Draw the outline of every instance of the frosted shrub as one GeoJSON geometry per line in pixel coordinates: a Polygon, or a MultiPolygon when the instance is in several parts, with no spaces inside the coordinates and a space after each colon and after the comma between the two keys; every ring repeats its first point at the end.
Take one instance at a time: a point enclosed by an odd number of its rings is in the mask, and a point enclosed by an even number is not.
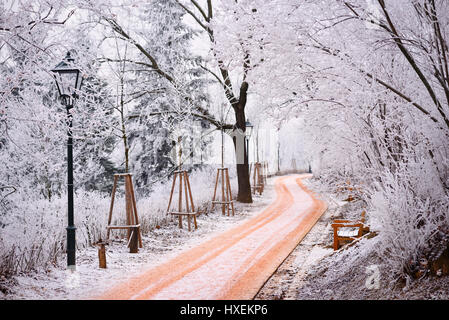
{"type": "Polygon", "coordinates": [[[436,177],[428,173],[427,175],[419,174],[414,178],[405,174],[389,174],[384,176],[382,186],[378,185],[377,191],[373,192],[371,204],[373,208],[372,223],[380,229],[379,237],[380,245],[376,247],[380,257],[384,259],[386,265],[391,268],[394,279],[400,276],[411,277],[419,268],[419,260],[423,258],[430,261],[438,258],[447,243],[444,237],[449,225],[448,205],[435,186],[436,177]]]}
{"type": "MultiPolygon", "coordinates": [[[[45,267],[50,264],[56,264],[58,256],[65,251],[67,216],[67,198],[65,194],[60,197],[53,197],[51,201],[41,198],[27,199],[18,193],[11,196],[9,200],[16,205],[10,207],[2,219],[3,228],[0,237],[0,254],[1,258],[0,267],[1,273],[8,273],[26,272],[41,267],[45,267]]],[[[106,215],[109,209],[109,197],[95,192],[78,191],[75,195],[75,220],[78,248],[84,248],[91,245],[101,237],[106,227],[106,215]]]]}
{"type": "Polygon", "coordinates": [[[63,248],[63,243],[65,227],[64,212],[60,212],[63,202],[60,198],[54,198],[51,202],[41,199],[29,199],[23,198],[18,193],[11,196],[10,199],[16,204],[14,208],[1,218],[3,226],[0,237],[0,272],[3,274],[12,274],[23,271],[29,271],[39,266],[45,267],[48,263],[55,262],[57,256],[63,248]]]}
{"type": "MultiPolygon", "coordinates": [[[[98,192],[88,192],[80,189],[75,196],[75,224],[77,228],[77,244],[78,248],[83,248],[92,245],[101,239],[104,239],[106,234],[107,219],[110,207],[110,195],[98,192]]],[[[117,218],[119,212],[124,212],[125,206],[123,196],[118,195],[114,203],[114,209],[115,215],[117,218]]],[[[66,218],[63,222],[67,222],[66,218]]],[[[66,206],[65,201],[64,204],[66,206]]]]}

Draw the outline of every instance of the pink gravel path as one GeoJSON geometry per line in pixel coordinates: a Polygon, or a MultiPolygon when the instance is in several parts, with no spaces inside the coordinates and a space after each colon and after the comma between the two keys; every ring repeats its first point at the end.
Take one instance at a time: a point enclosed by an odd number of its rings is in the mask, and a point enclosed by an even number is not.
{"type": "Polygon", "coordinates": [[[101,295],[98,299],[152,299],[165,300],[174,299],[181,300],[232,299],[252,299],[270,276],[310,230],[326,209],[326,203],[316,199],[314,195],[303,186],[301,179],[311,175],[292,175],[278,178],[275,182],[276,199],[272,204],[252,218],[240,224],[193,248],[183,252],[171,260],[149,270],[101,295]]]}

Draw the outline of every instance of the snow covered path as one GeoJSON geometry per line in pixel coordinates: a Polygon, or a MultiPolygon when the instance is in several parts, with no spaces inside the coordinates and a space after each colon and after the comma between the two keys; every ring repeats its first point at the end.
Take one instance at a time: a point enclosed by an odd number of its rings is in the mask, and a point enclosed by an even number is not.
{"type": "Polygon", "coordinates": [[[196,247],[183,252],[171,260],[151,269],[144,273],[110,290],[97,298],[102,299],[164,299],[195,300],[218,299],[252,299],[265,282],[314,225],[324,212],[327,204],[317,199],[301,184],[301,179],[308,175],[292,175],[279,178],[275,181],[276,199],[271,205],[251,219],[204,242],[196,247]]]}

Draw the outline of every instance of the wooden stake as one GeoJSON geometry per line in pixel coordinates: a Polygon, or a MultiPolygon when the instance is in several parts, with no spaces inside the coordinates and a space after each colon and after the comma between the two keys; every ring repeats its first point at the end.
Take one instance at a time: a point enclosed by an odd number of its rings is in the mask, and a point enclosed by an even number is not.
{"type": "MultiPolygon", "coordinates": [[[[179,176],[179,197],[178,208],[178,212],[182,212],[182,177],[183,177],[181,173],[179,176]]],[[[179,222],[179,226],[182,230],[182,215],[178,215],[179,222]]]]}
{"type": "Polygon", "coordinates": [[[174,178],[171,190],[169,201],[167,209],[167,213],[169,212],[170,206],[172,199],[173,194],[176,182],[177,175],[175,171],[174,178]]]}
{"type": "MultiPolygon", "coordinates": [[[[130,192],[129,188],[129,181],[128,176],[126,176],[124,177],[125,181],[125,203],[126,221],[126,225],[131,225],[133,224],[132,213],[132,208],[130,192]]],[[[131,231],[129,228],[127,231],[127,238],[129,242],[131,231]]]]}
{"type": "Polygon", "coordinates": [[[192,194],[189,180],[187,174],[187,172],[185,172],[185,176],[186,178],[187,184],[189,195],[190,200],[191,204],[192,212],[196,211],[195,210],[192,194]]]}
{"type": "MultiPolygon", "coordinates": [[[[226,170],[227,186],[228,190],[229,200],[231,204],[232,211],[232,215],[233,217],[235,212],[234,209],[233,200],[232,195],[230,183],[228,170],[226,170]]],[[[228,214],[229,216],[229,212],[228,210],[228,214]]]]}
{"type": "MultiPolygon", "coordinates": [[[[224,172],[226,170],[221,170],[221,177],[222,185],[221,183],[222,191],[222,202],[223,202],[227,201],[225,199],[225,194],[224,189],[225,185],[224,172]]],[[[225,207],[226,209],[225,203],[222,203],[222,214],[225,215],[225,207]]]]}
{"type": "Polygon", "coordinates": [[[106,261],[106,255],[105,244],[101,242],[99,244],[98,254],[99,260],[99,268],[107,268],[106,261]]]}
{"type": "MultiPolygon", "coordinates": [[[[137,208],[136,203],[135,194],[132,181],[132,177],[130,176],[129,175],[130,192],[134,214],[133,219],[133,224],[138,225],[140,225],[137,212],[137,208]]],[[[142,248],[142,242],[140,228],[137,233],[139,242],[139,247],[142,248]]]]}
{"type": "Polygon", "coordinates": [[[263,175],[263,174],[261,171],[261,167],[262,167],[261,163],[257,162],[254,166],[253,183],[253,189],[254,195],[258,190],[259,194],[262,194],[264,186],[263,175]]]}
{"type": "Polygon", "coordinates": [[[212,202],[212,210],[214,209],[215,203],[214,201],[216,197],[216,193],[219,179],[220,170],[217,170],[216,180],[215,184],[213,197],[212,202]]]}
{"type": "Polygon", "coordinates": [[[131,233],[130,240],[129,249],[130,247],[130,253],[138,253],[138,241],[139,227],[131,227],[130,229],[131,233]]]}
{"type": "MultiPolygon", "coordinates": [[[[108,222],[108,226],[111,224],[113,207],[114,205],[115,194],[117,185],[117,182],[118,176],[115,176],[114,174],[114,180],[112,192],[111,197],[111,201],[109,213],[108,222]]],[[[109,239],[110,230],[108,228],[107,233],[107,239],[109,239]]]]}

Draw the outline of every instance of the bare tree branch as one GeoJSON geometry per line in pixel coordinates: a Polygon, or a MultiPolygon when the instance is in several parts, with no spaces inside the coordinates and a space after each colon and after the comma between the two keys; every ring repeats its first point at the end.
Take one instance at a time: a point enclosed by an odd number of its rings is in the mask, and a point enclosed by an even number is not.
{"type": "Polygon", "coordinates": [[[209,29],[206,25],[202,23],[202,22],[195,14],[195,13],[188,8],[178,0],[175,0],[178,4],[179,5],[191,16],[195,19],[195,20],[204,30],[208,31],[209,29]]]}
{"type": "Polygon", "coordinates": [[[74,14],[75,10],[76,9],[74,9],[70,11],[65,19],[61,21],[51,20],[46,20],[49,16],[53,9],[51,6],[48,12],[44,18],[38,20],[34,20],[29,22],[25,25],[20,25],[8,28],[6,27],[0,27],[0,31],[3,31],[10,32],[13,30],[19,29],[27,27],[30,27],[30,29],[33,29],[36,25],[40,23],[58,25],[62,25],[66,23],[70,17],[74,14]]]}
{"type": "Polygon", "coordinates": [[[445,113],[439,100],[438,99],[436,94],[426,77],[418,65],[413,57],[404,45],[389,14],[385,4],[384,0],[378,0],[388,24],[390,29],[390,33],[393,39],[397,46],[409,63],[427,90],[438,111],[443,119],[447,127],[449,128],[449,120],[445,113]]]}
{"type": "Polygon", "coordinates": [[[209,22],[209,18],[208,17],[205,13],[203,9],[201,7],[197,2],[198,1],[192,0],[191,1],[198,10],[199,10],[201,14],[207,22],[209,22]]]}

